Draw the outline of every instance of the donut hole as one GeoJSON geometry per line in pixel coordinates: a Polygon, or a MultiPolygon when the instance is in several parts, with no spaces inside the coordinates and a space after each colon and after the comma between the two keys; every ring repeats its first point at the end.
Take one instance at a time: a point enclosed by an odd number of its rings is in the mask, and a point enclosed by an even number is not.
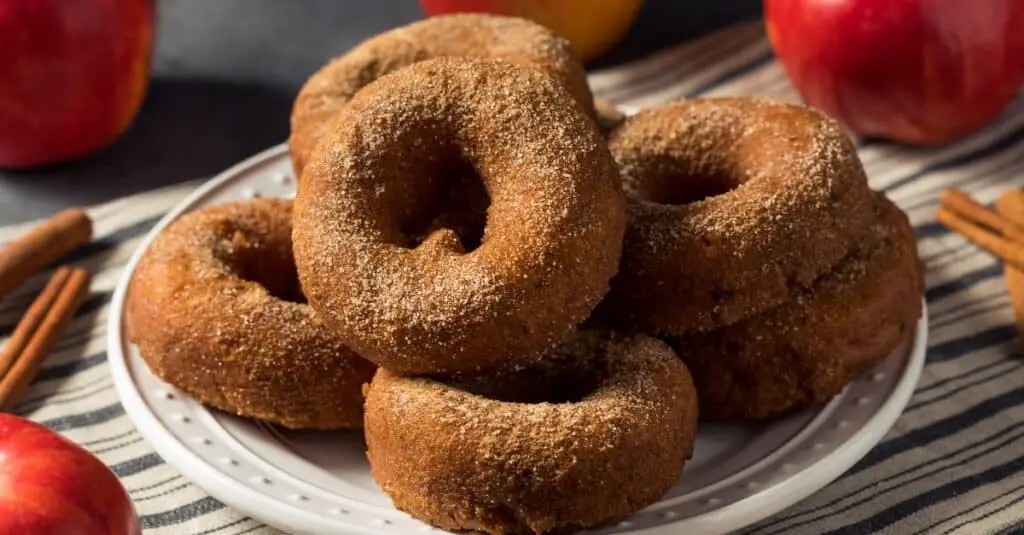
{"type": "Polygon", "coordinates": [[[669,205],[686,205],[730,192],[744,183],[734,173],[730,173],[723,169],[701,169],[679,164],[678,162],[663,162],[650,167],[653,168],[637,175],[643,177],[642,181],[631,184],[633,193],[643,199],[653,203],[669,205]]]}
{"type": "Polygon", "coordinates": [[[600,375],[596,370],[588,369],[568,368],[555,371],[530,369],[480,378],[466,379],[457,382],[456,386],[468,392],[497,401],[530,404],[548,403],[552,404],[577,403],[595,391],[600,386],[600,375]]]}
{"type": "Polygon", "coordinates": [[[478,248],[482,242],[487,221],[487,210],[490,204],[490,199],[481,179],[469,162],[459,157],[447,158],[439,172],[434,184],[423,194],[421,209],[413,213],[401,226],[401,233],[407,237],[406,248],[416,248],[433,233],[439,230],[446,229],[453,231],[458,237],[464,251],[468,253],[478,248]]]}
{"type": "Polygon", "coordinates": [[[280,264],[269,270],[265,265],[256,267],[245,266],[239,275],[243,279],[257,284],[266,289],[271,296],[284,301],[305,304],[307,300],[302,290],[294,262],[290,265],[280,264]]]}
{"type": "Polygon", "coordinates": [[[297,303],[307,303],[306,297],[302,291],[289,237],[286,243],[264,243],[256,246],[239,233],[233,238],[234,256],[232,262],[235,273],[241,279],[258,284],[267,290],[270,295],[280,300],[297,303]]]}

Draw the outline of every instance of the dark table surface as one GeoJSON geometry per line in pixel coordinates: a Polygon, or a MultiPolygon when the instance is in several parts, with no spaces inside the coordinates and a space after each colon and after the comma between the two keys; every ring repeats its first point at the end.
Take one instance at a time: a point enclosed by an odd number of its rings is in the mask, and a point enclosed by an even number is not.
{"type": "MultiPolygon", "coordinates": [[[[123,138],[110,148],[83,161],[27,172],[0,172],[0,225],[45,217],[67,206],[92,204],[152,188],[211,175],[256,152],[284,141],[288,133],[288,117],[292,100],[305,78],[325,61],[375,33],[422,17],[415,0],[159,0],[157,48],[151,85],[139,117],[123,138]]],[[[634,59],[735,22],[760,16],[760,0],[647,0],[626,40],[588,67],[598,68],[634,59]]]]}

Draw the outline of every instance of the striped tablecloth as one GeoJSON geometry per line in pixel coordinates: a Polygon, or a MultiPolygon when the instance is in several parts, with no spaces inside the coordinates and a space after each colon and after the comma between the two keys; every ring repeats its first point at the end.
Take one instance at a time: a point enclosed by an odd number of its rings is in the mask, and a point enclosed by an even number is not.
{"type": "MultiPolygon", "coordinates": [[[[843,477],[803,502],[749,530],[759,535],[845,533],[1024,533],[1024,365],[999,262],[937,225],[934,216],[940,190],[955,184],[985,202],[1024,182],[1024,101],[1020,101],[986,130],[958,143],[933,149],[912,149],[881,142],[859,143],[859,151],[873,186],[884,191],[909,214],[916,227],[921,255],[926,262],[931,329],[927,368],[908,408],[885,439],[843,477]]],[[[92,209],[98,240],[74,256],[74,261],[96,275],[91,295],[16,412],[45,424],[91,449],[113,468],[132,494],[147,534],[273,534],[280,533],[223,505],[186,480],[161,460],[133,427],[115,395],[105,358],[105,317],[112,290],[128,258],[148,229],[196,185],[192,183],[118,200],[92,209]]],[[[596,94],[632,110],[674,99],[707,95],[753,94],[796,99],[758,24],[736,27],[625,67],[592,75],[596,94]]],[[[0,302],[0,333],[7,335],[49,274],[40,274],[21,290],[0,302]]],[[[0,241],[9,240],[26,226],[0,228],[0,241]]]]}

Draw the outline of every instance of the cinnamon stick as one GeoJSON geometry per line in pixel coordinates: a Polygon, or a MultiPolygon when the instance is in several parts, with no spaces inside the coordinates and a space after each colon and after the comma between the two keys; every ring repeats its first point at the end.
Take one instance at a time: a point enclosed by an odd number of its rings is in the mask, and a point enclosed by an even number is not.
{"type": "Polygon", "coordinates": [[[949,188],[942,192],[940,200],[943,207],[947,208],[976,223],[991,229],[1011,240],[1018,240],[1024,242],[1024,226],[1012,220],[1007,219],[992,211],[957,189],[949,188]]]}
{"type": "Polygon", "coordinates": [[[41,293],[33,302],[25,314],[18,323],[13,333],[0,351],[0,379],[2,379],[28,344],[52,307],[71,273],[70,267],[62,266],[53,274],[41,293]]]}
{"type": "MultiPolygon", "coordinates": [[[[1024,271],[1010,264],[1004,264],[1004,277],[1007,285],[1012,307],[1019,333],[1024,337],[1024,271]]],[[[1008,220],[1020,225],[1024,225],[1024,191],[1018,190],[1011,190],[1001,195],[995,203],[997,213],[1008,220]]]]}
{"type": "Polygon", "coordinates": [[[89,275],[81,268],[71,268],[65,282],[61,287],[56,298],[26,344],[15,358],[12,366],[0,380],[0,411],[7,411],[13,406],[38,372],[43,362],[80,305],[88,293],[89,275]]]}
{"type": "Polygon", "coordinates": [[[92,233],[92,222],[81,208],[71,208],[60,213],[12,241],[0,251],[0,298],[17,287],[30,277],[45,267],[91,239],[92,233]]]}
{"type": "Polygon", "coordinates": [[[971,241],[1007,262],[1020,269],[1024,269],[1024,242],[1018,242],[996,234],[957,213],[941,206],[937,213],[937,218],[940,223],[962,235],[971,241]]]}

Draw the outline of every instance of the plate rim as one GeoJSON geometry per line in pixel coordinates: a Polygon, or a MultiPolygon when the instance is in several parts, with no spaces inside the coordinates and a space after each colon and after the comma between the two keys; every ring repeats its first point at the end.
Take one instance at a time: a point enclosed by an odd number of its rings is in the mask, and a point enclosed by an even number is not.
{"type": "MultiPolygon", "coordinates": [[[[114,386],[124,410],[143,437],[160,456],[189,480],[219,500],[270,525],[298,533],[332,532],[342,528],[355,535],[387,535],[391,533],[364,524],[307,515],[304,510],[248,488],[205,461],[187,447],[152,413],[133,380],[122,345],[124,306],[130,280],[143,254],[158,234],[174,220],[189,210],[200,199],[230,181],[244,171],[263,164],[287,152],[287,145],[282,143],[261,151],[232,166],[199,186],[159,220],[138,245],[123,269],[111,298],[107,327],[107,355],[114,386]]],[[[916,325],[900,379],[883,404],[856,433],[816,462],[771,487],[719,508],[680,520],[703,533],[727,533],[750,525],[785,510],[826,486],[848,470],[868,453],[894,425],[914,393],[925,363],[928,333],[927,304],[922,296],[922,314],[916,325]]],[[[629,531],[638,535],[667,535],[679,529],[678,522],[629,531]]]]}
{"type": "MultiPolygon", "coordinates": [[[[769,491],[758,492],[738,501],[700,515],[686,519],[697,530],[705,526],[709,529],[708,533],[729,533],[768,518],[793,506],[826,486],[848,471],[879,443],[897,421],[916,390],[926,360],[928,329],[928,313],[926,303],[922,297],[922,314],[915,326],[912,342],[905,362],[903,374],[883,405],[856,433],[814,464],[771,487],[769,491]]],[[[634,531],[638,535],[669,535],[663,526],[634,531]]]]}

